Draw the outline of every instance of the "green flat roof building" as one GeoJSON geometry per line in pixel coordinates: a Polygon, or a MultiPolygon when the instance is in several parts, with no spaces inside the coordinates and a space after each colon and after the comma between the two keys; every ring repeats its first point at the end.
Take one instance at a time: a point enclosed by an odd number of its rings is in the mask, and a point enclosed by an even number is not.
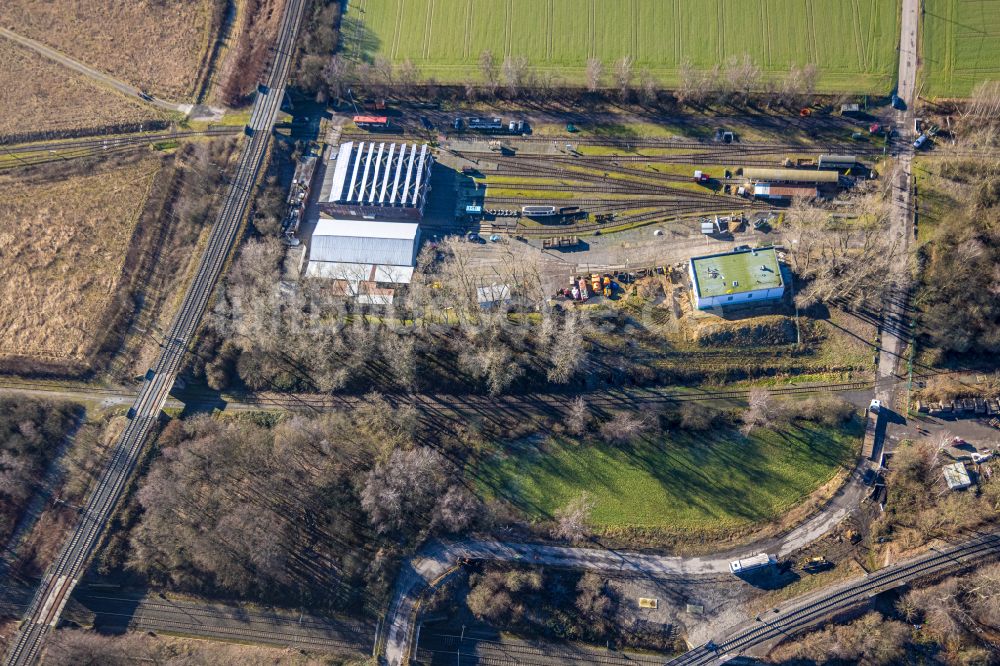
{"type": "Polygon", "coordinates": [[[692,258],[688,264],[697,308],[703,310],[719,307],[727,307],[783,298],[785,285],[774,247],[736,251],[692,258]]]}

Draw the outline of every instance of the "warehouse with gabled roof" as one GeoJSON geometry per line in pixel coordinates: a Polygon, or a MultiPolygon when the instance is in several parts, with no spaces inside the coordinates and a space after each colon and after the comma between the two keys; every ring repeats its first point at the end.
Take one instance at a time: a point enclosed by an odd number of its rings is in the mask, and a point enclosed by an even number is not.
{"type": "Polygon", "coordinates": [[[309,261],[306,271],[307,276],[327,278],[346,281],[352,285],[352,293],[360,282],[396,284],[408,284],[411,280],[419,248],[420,232],[417,223],[339,219],[321,215],[312,234],[309,249],[309,261]]]}

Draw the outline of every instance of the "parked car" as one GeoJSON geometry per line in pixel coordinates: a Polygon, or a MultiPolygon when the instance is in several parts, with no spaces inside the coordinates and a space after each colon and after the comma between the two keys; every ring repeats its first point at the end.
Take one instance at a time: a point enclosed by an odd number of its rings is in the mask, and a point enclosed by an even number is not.
{"type": "Polygon", "coordinates": [[[920,149],[924,146],[928,139],[927,135],[921,134],[913,143],[913,149],[920,149]]]}
{"type": "Polygon", "coordinates": [[[432,122],[425,116],[420,116],[419,119],[420,122],[423,127],[428,130],[433,130],[434,126],[432,122]]]}

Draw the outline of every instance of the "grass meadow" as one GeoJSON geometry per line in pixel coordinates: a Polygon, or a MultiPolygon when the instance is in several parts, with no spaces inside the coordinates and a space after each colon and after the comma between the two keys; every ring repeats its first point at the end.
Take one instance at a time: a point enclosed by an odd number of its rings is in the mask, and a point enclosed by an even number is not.
{"type": "Polygon", "coordinates": [[[505,498],[534,520],[545,519],[585,492],[593,503],[591,524],[599,533],[618,534],[633,531],[684,535],[694,532],[726,532],[769,520],[793,508],[845,466],[853,463],[861,433],[857,418],[847,427],[828,428],[809,422],[797,422],[778,431],[763,431],[748,437],[724,426],[704,432],[672,431],[627,445],[611,445],[598,440],[582,442],[556,436],[541,441],[511,446],[489,459],[478,471],[479,484],[487,496],[505,498]]]}
{"type": "Polygon", "coordinates": [[[968,96],[978,82],[988,79],[1000,79],[1000,0],[924,0],[924,10],[921,49],[923,69],[923,86],[920,92],[924,95],[950,97],[968,96]]]}
{"type": "Polygon", "coordinates": [[[192,0],[168,2],[137,2],[133,0],[78,0],[58,2],[39,2],[35,0],[4,0],[0,5],[0,24],[15,32],[43,43],[95,68],[164,97],[175,99],[190,99],[195,93],[207,54],[218,29],[225,3],[218,0],[192,0]]]}
{"type": "Polygon", "coordinates": [[[131,240],[153,178],[162,165],[156,158],[142,158],[128,165],[108,168],[99,167],[65,176],[56,172],[49,178],[26,179],[18,173],[0,174],[0,253],[5,260],[0,267],[0,359],[19,358],[85,363],[107,335],[108,314],[116,301],[131,240]]]}
{"type": "Polygon", "coordinates": [[[818,63],[822,71],[820,88],[828,91],[885,92],[891,88],[897,67],[899,0],[746,0],[740,3],[721,0],[460,0],[358,0],[350,5],[344,28],[344,47],[362,58],[382,54],[396,61],[412,60],[426,76],[445,82],[462,82],[479,77],[477,64],[480,53],[489,48],[500,61],[505,55],[526,56],[536,69],[553,71],[567,83],[584,84],[587,58],[596,57],[609,65],[625,54],[634,57],[637,71],[644,67],[666,87],[676,83],[680,63],[688,56],[697,67],[707,68],[732,56],[748,54],[768,72],[779,73],[796,64],[818,63]]]}
{"type": "Polygon", "coordinates": [[[152,107],[95,83],[91,80],[14,43],[0,39],[0,107],[9,110],[0,116],[0,137],[9,137],[21,133],[62,132],[163,119],[165,115],[152,107]]]}

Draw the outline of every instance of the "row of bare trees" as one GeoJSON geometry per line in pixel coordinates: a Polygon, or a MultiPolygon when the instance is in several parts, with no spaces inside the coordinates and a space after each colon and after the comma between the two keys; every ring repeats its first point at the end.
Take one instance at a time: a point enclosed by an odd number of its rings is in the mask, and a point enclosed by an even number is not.
{"type": "Polygon", "coordinates": [[[680,65],[678,86],[675,94],[680,102],[694,106],[700,106],[713,103],[731,103],[746,104],[753,96],[758,94],[785,106],[794,107],[809,103],[815,93],[820,74],[818,66],[811,63],[803,66],[793,65],[782,78],[766,77],[761,67],[747,54],[740,57],[732,56],[723,63],[705,69],[696,67],[690,59],[685,59],[680,65]]]}
{"type": "MultiPolygon", "coordinates": [[[[755,95],[761,95],[782,105],[791,107],[808,103],[815,94],[820,72],[816,65],[792,66],[783,77],[766,76],[761,67],[745,54],[741,57],[732,56],[723,63],[704,69],[697,68],[690,59],[684,59],[679,69],[679,80],[675,93],[678,101],[695,106],[713,103],[746,103],[755,95]]],[[[330,58],[320,75],[333,97],[342,97],[350,85],[356,84],[379,95],[392,94],[412,95],[421,85],[434,84],[423,77],[419,68],[410,58],[397,63],[384,56],[375,56],[371,62],[353,59],[338,54],[330,58]]],[[[502,59],[487,48],[478,57],[479,80],[466,82],[466,97],[496,98],[502,94],[509,98],[543,95],[568,85],[550,69],[534,67],[524,55],[507,55],[502,59]]],[[[637,98],[644,103],[655,101],[663,87],[648,67],[638,67],[634,57],[627,54],[609,63],[593,57],[588,59],[585,66],[585,89],[592,94],[612,90],[622,102],[637,98]]]]}

